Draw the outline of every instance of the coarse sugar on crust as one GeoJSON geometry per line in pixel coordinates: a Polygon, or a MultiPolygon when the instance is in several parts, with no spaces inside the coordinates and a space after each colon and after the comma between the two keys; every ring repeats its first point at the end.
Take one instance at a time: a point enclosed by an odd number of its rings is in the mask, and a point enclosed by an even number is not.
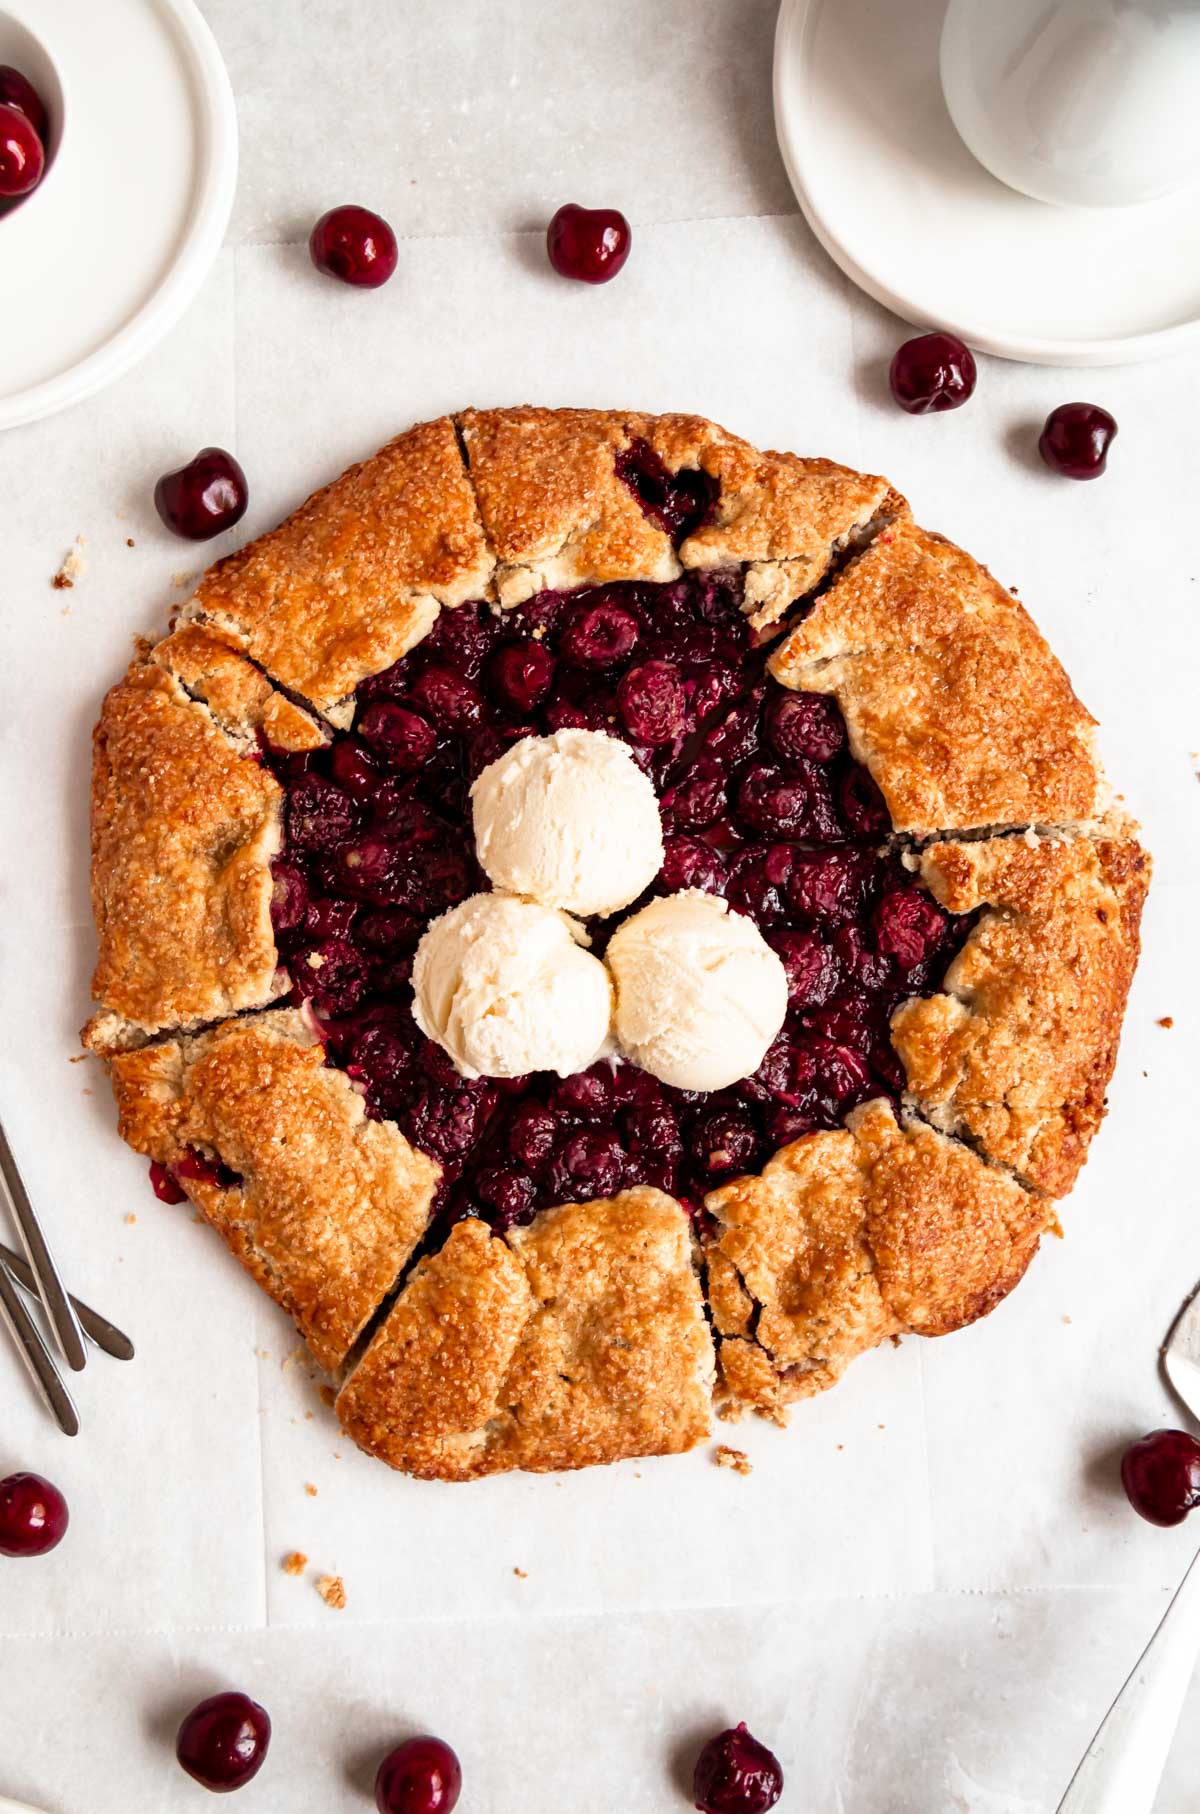
{"type": "Polygon", "coordinates": [[[620,414],[586,410],[524,408],[462,412],[458,424],[487,540],[497,562],[495,585],[500,604],[513,607],[544,588],[567,589],[628,579],[665,582],[680,576],[681,567],[669,537],[648,519],[630,488],[618,477],[616,459],[630,439],[620,414]]]}
{"type": "Polygon", "coordinates": [[[533,1471],[582,1467],[620,1458],[681,1452],[702,1440],[709,1430],[713,1361],[686,1216],[676,1201],[641,1186],[608,1199],[547,1210],[504,1239],[473,1220],[458,1223],[441,1250],[420,1263],[338,1399],[338,1418],[355,1441],[393,1466],[425,1478],[466,1479],[519,1467],[533,1471]]]}
{"type": "Polygon", "coordinates": [[[782,1419],[789,1403],[831,1387],[854,1358],[893,1334],[910,1331],[933,1337],[962,1327],[989,1312],[1019,1282],[1051,1217],[1047,1203],[958,1144],[920,1123],[899,1124],[887,1102],[877,1099],[851,1114],[844,1130],[807,1135],[777,1153],[760,1175],[737,1179],[705,1198],[717,1230],[705,1245],[723,1392],[734,1405],[782,1419]]]}
{"type": "Polygon", "coordinates": [[[884,796],[895,830],[918,835],[1012,825],[1088,824],[1104,811],[1107,795],[1094,747],[1094,722],[1077,698],[1060,664],[1023,608],[978,562],[943,538],[902,518],[884,530],[839,576],[782,642],[767,664],[781,685],[834,695],[844,717],[852,752],[867,766],[884,796]]]}
{"type": "Polygon", "coordinates": [[[1150,877],[1150,860],[1125,822],[1113,818],[1097,838],[1008,838],[932,844],[921,856],[920,878],[942,904],[956,914],[984,910],[945,978],[942,993],[904,1003],[891,1019],[892,1040],[905,1066],[910,1092],[928,1118],[1055,1197],[1069,1192],[1103,1115],[1127,998],[1138,956],[1141,912],[1150,877]]]}
{"type": "Polygon", "coordinates": [[[93,739],[91,888],[99,951],[91,990],[99,1007],[83,1033],[85,1046],[100,1051],[267,1003],[281,990],[271,918],[271,862],[281,849],[283,789],[256,759],[255,732],[270,727],[301,749],[322,741],[315,723],[282,697],[238,653],[199,632],[177,634],[137,661],[105,698],[93,739]]]}
{"type": "Polygon", "coordinates": [[[719,486],[711,519],[693,531],[681,544],[678,554],[685,569],[745,566],[745,604],[755,628],[766,628],[780,617],[795,600],[819,585],[836,555],[876,525],[907,513],[907,505],[884,478],[859,473],[828,460],[760,450],[700,417],[670,414],[657,417],[635,416],[625,419],[630,433],[644,439],[671,473],[693,469],[706,473],[719,486]]]}
{"type": "Polygon", "coordinates": [[[392,1124],[370,1120],[347,1074],[325,1064],[324,1049],[303,1010],[281,1009],[236,1020],[194,1037],[187,1036],[112,1056],[111,1070],[122,1135],[133,1148],[168,1168],[256,1281],[294,1318],[316,1361],[328,1370],[337,1367],[397,1279],[425,1229],[440,1168],[411,1146],[392,1124]]]}
{"type": "Polygon", "coordinates": [[[347,724],[353,712],[353,691],[362,679],[391,665],[426,634],[441,607],[485,596],[493,568],[452,421],[443,418],[417,425],[313,495],[281,525],[210,568],[184,612],[234,636],[260,666],[336,724],[347,724]]]}
{"type": "Polygon", "coordinates": [[[686,569],[745,566],[745,604],[755,627],[766,627],[821,580],[836,554],[884,510],[902,512],[906,507],[884,480],[854,472],[829,461],[761,451],[698,416],[526,408],[463,412],[458,422],[490,547],[497,557],[496,593],[503,606],[517,605],[544,588],[568,589],[623,580],[669,582],[686,569]],[[617,459],[644,442],[672,477],[682,471],[704,473],[717,487],[712,518],[690,531],[676,552],[668,535],[649,518],[617,470],[617,459]]]}

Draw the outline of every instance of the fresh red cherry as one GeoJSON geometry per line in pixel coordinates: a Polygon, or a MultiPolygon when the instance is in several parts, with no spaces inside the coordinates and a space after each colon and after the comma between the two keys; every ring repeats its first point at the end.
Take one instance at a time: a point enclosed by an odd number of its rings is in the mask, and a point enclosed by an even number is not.
{"type": "Polygon", "coordinates": [[[179,1728],[175,1755],[183,1769],[205,1788],[217,1793],[229,1793],[244,1786],[258,1773],[267,1755],[271,1734],[271,1721],[265,1709],[242,1692],[221,1692],[199,1703],[186,1715],[179,1728]]]}
{"type": "Polygon", "coordinates": [[[564,277],[595,284],[610,281],[624,265],[631,247],[631,227],[623,214],[613,209],[590,210],[573,203],[560,207],[552,218],[547,231],[547,248],[550,261],[555,270],[564,277]]]}
{"type": "Polygon", "coordinates": [[[247,507],[248,489],[244,471],[233,456],[219,447],[205,447],[185,466],[161,476],[156,485],[154,499],[158,514],[165,525],[177,535],[192,540],[207,540],[239,522],[247,507]]]}
{"type": "Polygon", "coordinates": [[[913,338],[901,345],[892,359],[889,377],[893,397],[905,412],[916,414],[935,413],[957,408],[969,399],[975,388],[977,372],[974,357],[964,342],[952,334],[934,332],[913,338]]]}
{"type": "Polygon", "coordinates": [[[43,175],[45,159],[42,142],[30,119],[19,107],[0,104],[0,199],[10,199],[26,195],[35,188],[43,175]]]}
{"type": "Polygon", "coordinates": [[[397,241],[388,222],[371,210],[355,205],[344,205],[328,211],[318,219],[310,235],[309,246],[313,263],[321,272],[352,286],[372,288],[380,287],[393,275],[397,262],[397,241]]]}
{"type": "Polygon", "coordinates": [[[1160,1429],[1131,1444],[1123,1457],[1121,1467],[1122,1482],[1131,1504],[1140,1515],[1152,1523],[1165,1527],[1177,1525],[1200,1503],[1200,1442],[1182,1430],[1160,1429]]]}
{"type": "Polygon", "coordinates": [[[375,1801],[380,1814],[450,1814],[458,1802],[461,1789],[461,1771],[458,1759],[450,1747],[435,1737],[424,1735],[409,1739],[385,1757],[378,1770],[375,1783],[375,1801]]]}
{"type": "Polygon", "coordinates": [[[763,1814],[778,1802],[783,1786],[783,1772],[777,1758],[748,1732],[744,1721],[735,1728],[727,1729],[707,1742],[699,1754],[694,1770],[693,1787],[696,1808],[703,1814],[763,1814]]]}
{"type": "Polygon", "coordinates": [[[67,1504],[61,1492],[48,1481],[34,1473],[16,1473],[0,1481],[0,1554],[11,1557],[42,1556],[57,1547],[67,1530],[69,1519],[67,1504]]]}
{"type": "Polygon", "coordinates": [[[31,82],[17,69],[8,65],[0,65],[0,105],[15,107],[21,110],[28,118],[39,138],[44,144],[48,129],[48,118],[44,104],[31,82]]]}
{"type": "Polygon", "coordinates": [[[1038,443],[1043,461],[1053,470],[1063,476],[1079,480],[1093,479],[1105,472],[1108,450],[1117,432],[1117,423],[1110,413],[1099,406],[1082,402],[1060,405],[1048,415],[1038,443]]]}

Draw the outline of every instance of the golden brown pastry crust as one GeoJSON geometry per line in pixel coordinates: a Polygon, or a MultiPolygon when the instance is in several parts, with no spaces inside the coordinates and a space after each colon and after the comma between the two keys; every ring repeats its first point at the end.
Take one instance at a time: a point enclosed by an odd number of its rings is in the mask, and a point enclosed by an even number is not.
{"type": "Polygon", "coordinates": [[[782,683],[837,696],[856,756],[872,769],[899,831],[928,836],[1009,825],[1075,828],[1072,841],[936,842],[920,856],[923,879],[954,912],[983,911],[940,996],[904,1005],[892,1023],[912,1092],[903,1127],[882,1102],[779,1153],[762,1175],[713,1192],[705,1271],[727,1399],[772,1413],[835,1380],[853,1356],[900,1329],[939,1334],[984,1313],[1018,1280],[1050,1215],[1045,1194],[1068,1190],[1101,1114],[1132,968],[1148,865],[1127,827],[1098,823],[1105,799],[1088,716],[1023,608],[969,556],[912,523],[905,502],[881,480],[822,461],[759,451],[700,417],[528,408],[473,412],[418,425],[307,501],[288,521],[205,574],[181,624],[108,695],[96,734],[92,883],[100,945],[96,1014],[83,1037],[109,1058],[126,1139],[168,1166],[194,1148],[240,1174],[237,1184],[185,1177],[186,1188],[251,1273],[295,1316],[320,1364],[335,1369],[382,1316],[337,1404],[360,1445],[416,1475],[459,1480],[512,1468],[563,1468],[688,1448],[707,1433],[713,1362],[687,1217],[674,1201],[646,1188],[546,1212],[505,1238],[466,1222],[389,1299],[425,1228],[439,1171],[388,1123],[369,1121],[347,1076],[327,1067],[303,1012],[262,1010],[282,990],[270,920],[271,860],[281,845],[281,788],[256,759],[258,740],[302,751],[328,735],[303,703],[337,726],[350,723],[356,684],[393,663],[430,630],[438,612],[475,598],[509,606],[537,591],[740,565],[751,623],[764,631],[823,580],[826,587],[771,663],[782,683]],[[671,472],[701,470],[719,483],[713,516],[675,549],[619,475],[616,459],[641,439],[671,472]]]}
{"type": "Polygon", "coordinates": [[[627,1457],[681,1452],[700,1442],[709,1431],[713,1362],[686,1214],[671,1198],[642,1186],[609,1199],[548,1210],[503,1240],[478,1223],[459,1223],[442,1250],[421,1262],[338,1397],[337,1412],[345,1430],[362,1448],[419,1477],[461,1480],[520,1467],[532,1471],[575,1468],[627,1457]]]}
{"type": "Polygon", "coordinates": [[[389,667],[429,631],[439,608],[485,595],[492,566],[452,422],[443,418],[416,426],[315,494],[279,527],[216,564],[205,576],[184,614],[209,623],[237,639],[262,668],[337,724],[349,723],[353,690],[364,677],[389,667]]]}
{"type": "Polygon", "coordinates": [[[528,408],[463,412],[458,421],[487,536],[497,561],[495,592],[503,606],[516,605],[543,588],[565,589],[620,580],[671,581],[684,569],[746,565],[746,606],[754,625],[765,627],[823,576],[839,547],[865,528],[889,498],[896,511],[904,507],[885,482],[827,462],[759,451],[705,419],[693,416],[528,408]],[[646,441],[671,472],[699,469],[720,482],[714,521],[685,539],[677,554],[668,536],[651,522],[616,470],[616,458],[638,439],[646,441]]]}
{"type": "Polygon", "coordinates": [[[854,1112],[843,1131],[807,1135],[778,1153],[759,1176],[735,1180],[705,1198],[718,1230],[706,1246],[711,1307],[718,1336],[722,1386],[731,1404],[781,1418],[787,1404],[832,1386],[853,1358],[895,1333],[913,1331],[933,1336],[959,1329],[990,1311],[1020,1280],[1051,1218],[1047,1203],[966,1149],[916,1121],[901,1128],[886,1102],[877,1100],[854,1112]]]}
{"type": "Polygon", "coordinates": [[[988,1158],[1012,1167],[1031,1183],[1058,1197],[1070,1190],[1104,1112],[1105,1094],[1114,1067],[1126,1000],[1138,957],[1140,917],[1150,875],[1150,861],[1126,825],[1115,819],[1098,838],[1013,838],[933,844],[921,857],[921,878],[942,903],[957,914],[986,909],[947,974],[941,994],[903,1004],[892,1019],[892,1038],[906,1068],[910,1091],[937,1125],[970,1139],[988,1158]]]}
{"type": "Polygon", "coordinates": [[[619,413],[526,408],[463,412],[457,421],[487,540],[496,560],[495,591],[501,605],[514,606],[544,588],[564,589],[632,578],[666,582],[682,571],[669,538],[646,517],[632,491],[619,479],[614,461],[630,440],[619,413]]]}
{"type": "Polygon", "coordinates": [[[92,991],[99,1006],[82,1037],[91,1050],[128,1045],[166,1029],[185,1027],[269,1002],[280,990],[270,915],[271,861],[282,845],[282,788],[257,760],[255,735],[261,728],[292,748],[312,747],[323,739],[315,722],[284,698],[235,650],[195,629],[175,634],[139,660],[105,698],[93,741],[91,887],[99,950],[92,991]]]}
{"type": "Polygon", "coordinates": [[[753,625],[763,629],[777,620],[795,600],[815,587],[827,572],[834,556],[879,522],[907,514],[907,503],[880,477],[861,474],[824,459],[760,451],[701,417],[681,415],[627,417],[628,431],[646,440],[671,472],[699,469],[718,481],[720,488],[713,519],[683,541],[678,554],[684,568],[745,567],[745,605],[753,625]]]}
{"type": "Polygon", "coordinates": [[[1094,721],[1078,701],[1063,670],[1022,606],[972,557],[902,516],[846,568],[774,653],[768,665],[782,685],[835,695],[846,722],[852,753],[868,767],[885,797],[895,830],[915,834],[1016,825],[1059,825],[1092,821],[1104,810],[1105,789],[1094,749],[1094,721]]]}
{"type": "Polygon", "coordinates": [[[182,1174],[179,1182],[253,1277],[294,1319],[320,1366],[336,1368],[394,1284],[424,1231],[440,1171],[433,1161],[412,1148],[392,1124],[371,1121],[347,1074],[325,1064],[324,1048],[301,1010],[277,1010],[225,1023],[220,1028],[112,1056],[111,1071],[122,1135],[133,1148],[170,1168],[192,1148],[239,1175],[232,1187],[182,1174]]]}

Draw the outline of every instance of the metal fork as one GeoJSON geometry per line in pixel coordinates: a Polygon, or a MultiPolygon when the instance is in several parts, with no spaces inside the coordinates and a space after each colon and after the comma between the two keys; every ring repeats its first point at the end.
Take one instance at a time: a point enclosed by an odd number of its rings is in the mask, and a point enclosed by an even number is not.
{"type": "MultiPolygon", "coordinates": [[[[85,1336],[98,1347],[115,1359],[130,1360],[134,1358],[135,1350],[132,1340],[113,1324],[73,1294],[68,1294],[85,1336]]],[[[17,1284],[34,1297],[38,1298],[36,1279],[27,1261],[0,1241],[0,1261],[6,1263],[17,1284]]]]}
{"type": "Polygon", "coordinates": [[[72,1370],[81,1371],[86,1364],[86,1352],[78,1320],[26,1190],[2,1124],[0,1124],[0,1177],[44,1308],[63,1358],[72,1370]]]}
{"type": "Polygon", "coordinates": [[[0,1318],[8,1327],[36,1386],[64,1433],[73,1436],[78,1434],[80,1426],[76,1408],[58,1373],[48,1349],[21,1298],[7,1261],[0,1259],[0,1318]]]}

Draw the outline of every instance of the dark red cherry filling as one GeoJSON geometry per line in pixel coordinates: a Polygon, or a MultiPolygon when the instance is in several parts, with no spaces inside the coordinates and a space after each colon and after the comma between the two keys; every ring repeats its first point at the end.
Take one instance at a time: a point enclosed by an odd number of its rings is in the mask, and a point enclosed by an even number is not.
{"type": "Polygon", "coordinates": [[[647,441],[636,437],[616,458],[617,475],[633,491],[646,515],[678,545],[708,521],[714,510],[719,488],[716,480],[698,469],[684,469],[673,475],[647,441]]]}
{"type": "MultiPolygon", "coordinates": [[[[264,755],[288,791],[285,848],[274,866],[273,924],[296,1000],[307,1000],[326,1033],[328,1058],[352,1076],[373,1116],[389,1118],[444,1166],[439,1210],[448,1219],[476,1213],[501,1228],[527,1221],[540,1207],[647,1181],[695,1205],[723,1178],[759,1166],[782,1141],[839,1124],[848,1110],[876,1093],[895,1097],[904,1084],[887,1025],[900,1000],[937,988],[970,923],[942,912],[893,855],[879,849],[891,826],[875,782],[850,756],[841,715],[828,697],[787,692],[769,677],[743,612],[738,572],[693,573],[669,585],[617,584],[570,593],[546,592],[501,615],[478,603],[442,612],[429,636],[406,657],[359,687],[354,726],[317,753],[264,755]],[[648,895],[696,886],[721,895],[754,919],[782,959],[789,984],[788,1019],[755,1076],[708,1096],[670,1089],[635,1067],[601,1062],[579,1076],[466,1081],[412,1019],[411,965],[416,944],[431,917],[489,885],[474,857],[467,789],[482,767],[516,739],[570,725],[601,729],[625,741],[659,792],[666,836],[664,868],[648,895]]],[[[600,954],[614,925],[596,920],[588,928],[600,954]]]]}
{"type": "Polygon", "coordinates": [[[694,1767],[693,1790],[695,1806],[702,1814],[764,1814],[778,1802],[783,1788],[783,1772],[779,1761],[771,1751],[754,1738],[744,1721],[710,1739],[701,1750],[694,1767]]]}

